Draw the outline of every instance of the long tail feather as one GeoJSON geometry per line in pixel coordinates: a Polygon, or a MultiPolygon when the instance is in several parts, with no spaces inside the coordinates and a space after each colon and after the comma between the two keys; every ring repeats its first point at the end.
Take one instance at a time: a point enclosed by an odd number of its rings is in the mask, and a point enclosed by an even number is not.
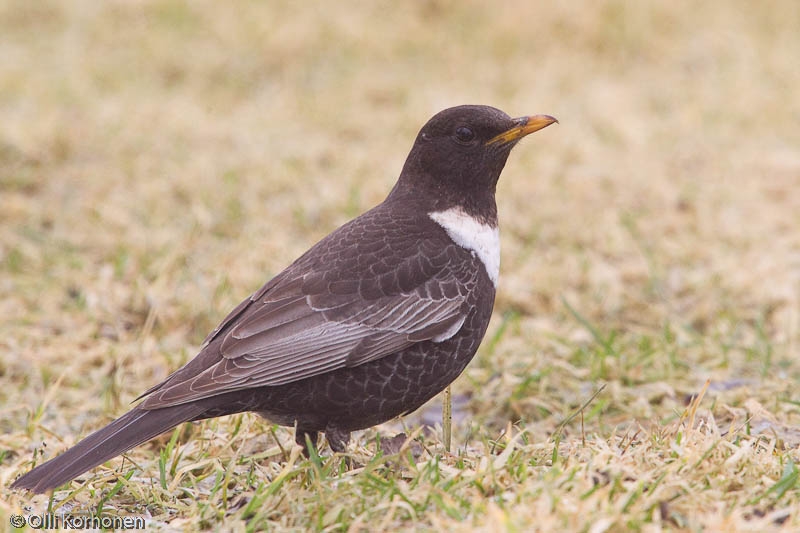
{"type": "Polygon", "coordinates": [[[62,454],[35,468],[15,481],[10,488],[22,488],[41,493],[65,484],[86,471],[182,423],[198,417],[206,409],[195,402],[171,407],[151,410],[135,408],[89,436],[62,454]]]}

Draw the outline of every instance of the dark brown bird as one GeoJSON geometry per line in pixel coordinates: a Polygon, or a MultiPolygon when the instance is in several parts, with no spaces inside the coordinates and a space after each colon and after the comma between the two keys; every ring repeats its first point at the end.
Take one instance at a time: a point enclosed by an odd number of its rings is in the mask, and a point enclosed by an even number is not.
{"type": "Polygon", "coordinates": [[[305,446],[307,436],[313,444],[323,431],[333,451],[344,451],[351,431],[367,428],[417,409],[458,377],[475,354],[487,328],[492,313],[499,270],[499,238],[495,188],[510,151],[520,139],[557,121],[546,114],[513,119],[501,111],[488,106],[459,106],[438,113],[420,130],[395,186],[382,203],[328,235],[233,310],[206,339],[198,355],[164,381],[145,392],[139,405],[60,455],[17,479],[11,487],[43,492],[68,482],[82,473],[182,423],[254,410],[275,423],[296,427],[295,442],[305,446]]]}

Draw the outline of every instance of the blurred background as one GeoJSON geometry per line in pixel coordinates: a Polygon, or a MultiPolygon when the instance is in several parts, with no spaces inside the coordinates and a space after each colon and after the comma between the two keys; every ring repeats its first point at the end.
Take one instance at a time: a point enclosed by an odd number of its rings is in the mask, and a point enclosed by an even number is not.
{"type": "Polygon", "coordinates": [[[118,415],[129,401],[187,359],[226,312],[330,230],[382,200],[394,183],[418,129],[435,111],[463,103],[489,104],[513,115],[554,114],[561,124],[533,135],[515,149],[497,188],[503,250],[499,293],[490,338],[455,389],[471,416],[489,428],[501,428],[509,420],[540,425],[545,434],[601,382],[610,384],[586,420],[600,433],[627,420],[666,418],[710,377],[714,396],[734,407],[757,397],[785,424],[798,424],[800,316],[800,5],[798,1],[546,2],[268,2],[88,1],[0,3],[0,332],[0,425],[23,446],[33,410],[51,432],[73,438],[98,423],[98,415],[118,415]]]}

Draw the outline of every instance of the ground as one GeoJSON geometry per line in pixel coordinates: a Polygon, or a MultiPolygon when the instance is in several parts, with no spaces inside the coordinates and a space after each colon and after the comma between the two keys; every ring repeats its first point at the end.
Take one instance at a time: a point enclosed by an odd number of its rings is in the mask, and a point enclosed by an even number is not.
{"type": "Polygon", "coordinates": [[[47,511],[146,517],[148,530],[268,530],[733,531],[800,531],[800,186],[800,3],[790,0],[761,3],[737,1],[491,3],[474,1],[291,3],[287,2],[45,1],[0,4],[0,521],[47,511]],[[514,150],[497,189],[503,247],[500,286],[490,331],[474,361],[452,387],[455,405],[452,453],[443,449],[438,398],[420,414],[354,435],[346,460],[323,449],[322,457],[306,460],[292,448],[292,432],[248,414],[184,426],[88,473],[68,488],[41,497],[7,489],[15,478],[125,411],[137,396],[195,354],[204,337],[231,308],[330,230],[380,201],[393,185],[417,130],[435,111],[462,103],[492,104],[515,116],[547,112],[561,123],[534,134],[514,150]],[[388,439],[404,429],[416,439],[396,455],[381,456],[375,436],[388,439]]]}

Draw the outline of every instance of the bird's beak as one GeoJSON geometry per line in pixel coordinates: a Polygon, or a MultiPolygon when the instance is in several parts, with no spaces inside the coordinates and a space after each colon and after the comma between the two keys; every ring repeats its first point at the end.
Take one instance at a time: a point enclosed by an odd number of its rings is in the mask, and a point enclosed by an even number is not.
{"type": "Polygon", "coordinates": [[[489,145],[497,143],[504,144],[517,141],[527,135],[542,129],[559,121],[555,118],[548,115],[535,115],[528,117],[521,117],[513,120],[517,125],[491,139],[485,144],[489,145]]]}

